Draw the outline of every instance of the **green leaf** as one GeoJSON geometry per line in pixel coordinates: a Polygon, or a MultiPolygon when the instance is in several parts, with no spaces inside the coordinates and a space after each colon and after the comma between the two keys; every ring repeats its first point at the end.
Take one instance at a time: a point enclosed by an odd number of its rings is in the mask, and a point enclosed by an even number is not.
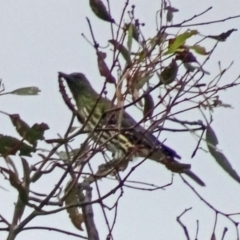
{"type": "Polygon", "coordinates": [[[8,173],[9,177],[10,184],[15,188],[18,190],[19,194],[19,196],[24,203],[26,203],[28,200],[28,191],[26,191],[26,190],[22,184],[22,183],[15,173],[8,169],[1,167],[1,170],[7,173],[8,173]]]}
{"type": "Polygon", "coordinates": [[[216,135],[213,129],[209,126],[208,125],[206,133],[206,137],[208,148],[211,148],[208,150],[212,150],[212,148],[215,149],[215,148],[218,144],[219,143],[216,135]]]}
{"type": "Polygon", "coordinates": [[[28,163],[27,160],[22,157],[21,156],[21,160],[24,174],[23,181],[26,189],[27,188],[28,190],[29,186],[30,180],[30,175],[31,171],[28,163]]]}
{"type": "Polygon", "coordinates": [[[38,87],[34,87],[35,86],[31,87],[26,87],[17,89],[9,93],[12,94],[25,96],[30,95],[39,95],[37,94],[41,91],[38,87]]]}
{"type": "Polygon", "coordinates": [[[79,127],[72,126],[69,131],[69,133],[73,133],[75,130],[79,129],[79,127]]]}
{"type": "Polygon", "coordinates": [[[20,136],[24,138],[26,136],[30,129],[30,126],[24,121],[20,118],[19,114],[9,114],[9,116],[12,122],[20,136]]]}
{"type": "Polygon", "coordinates": [[[128,29],[128,41],[127,42],[128,50],[131,51],[132,44],[133,34],[133,25],[131,24],[129,24],[128,29]]]}
{"type": "Polygon", "coordinates": [[[203,69],[201,65],[199,66],[195,66],[190,63],[190,62],[187,62],[183,63],[183,64],[187,71],[192,72],[196,70],[203,72],[203,73],[208,75],[211,74],[207,71],[203,69]]]}
{"type": "Polygon", "coordinates": [[[130,52],[120,43],[113,39],[108,41],[112,44],[113,44],[113,45],[122,55],[126,61],[128,65],[131,65],[131,61],[130,52]]]}
{"type": "Polygon", "coordinates": [[[167,85],[173,82],[176,78],[178,71],[178,66],[175,60],[173,59],[171,63],[170,62],[169,66],[165,67],[163,71],[162,71],[160,75],[158,74],[160,82],[165,85],[167,85]]]}
{"type": "Polygon", "coordinates": [[[34,174],[31,178],[31,182],[36,182],[37,181],[42,177],[43,173],[40,171],[35,172],[34,174]]]}
{"type": "Polygon", "coordinates": [[[139,42],[139,24],[137,27],[135,24],[131,24],[132,28],[132,35],[134,39],[138,42],[139,42]]]}
{"type": "Polygon", "coordinates": [[[116,83],[116,81],[114,77],[108,67],[104,60],[106,57],[106,53],[99,51],[97,53],[98,69],[99,69],[100,75],[105,77],[107,82],[110,83],[116,83]]]}
{"type": "Polygon", "coordinates": [[[187,47],[192,49],[197,53],[203,55],[209,55],[210,52],[207,52],[205,48],[199,45],[195,45],[193,46],[189,46],[187,47]]]}
{"type": "Polygon", "coordinates": [[[232,105],[225,103],[222,102],[219,98],[220,97],[215,97],[217,98],[213,100],[213,106],[216,107],[232,108],[233,108],[232,105]]]}
{"type": "Polygon", "coordinates": [[[28,201],[29,194],[28,185],[26,188],[25,184],[23,184],[15,173],[10,170],[5,168],[1,168],[1,171],[6,172],[9,176],[9,181],[12,186],[18,191],[18,199],[15,205],[15,212],[14,214],[18,221],[20,221],[26,205],[28,201]]]}
{"type": "Polygon", "coordinates": [[[198,62],[195,56],[187,49],[183,50],[182,52],[182,50],[178,50],[176,53],[176,60],[180,60],[184,63],[189,62],[187,63],[192,62],[198,62]]]}
{"type": "MultiPolygon", "coordinates": [[[[142,89],[146,82],[148,82],[153,76],[153,74],[151,74],[139,71],[139,69],[138,68],[131,79],[132,84],[131,85],[131,92],[133,101],[140,97],[140,94],[139,90],[142,89]]],[[[143,105],[141,99],[138,103],[142,108],[143,105]]]]}
{"type": "Polygon", "coordinates": [[[178,49],[180,47],[184,45],[186,40],[191,37],[197,34],[199,32],[196,30],[189,30],[184,33],[179,35],[169,43],[168,49],[164,54],[164,55],[171,54],[175,53],[178,49]]]}
{"type": "MultiPolygon", "coordinates": [[[[65,188],[65,194],[67,194],[66,198],[65,199],[65,203],[66,207],[69,205],[79,204],[80,203],[79,194],[79,189],[78,189],[76,184],[73,185],[73,181],[71,179],[67,184],[65,188]]],[[[82,213],[80,213],[78,207],[73,207],[69,208],[65,208],[68,213],[72,223],[77,229],[83,231],[82,224],[84,221],[82,213]]]]}
{"type": "Polygon", "coordinates": [[[168,6],[164,9],[167,10],[167,17],[166,15],[167,22],[172,22],[173,18],[173,14],[174,12],[178,12],[179,10],[171,6],[168,6]]]}
{"type": "Polygon", "coordinates": [[[20,220],[24,212],[26,204],[28,201],[29,193],[30,175],[30,170],[27,160],[23,158],[21,158],[24,173],[23,182],[20,184],[25,188],[23,189],[19,189],[19,200],[17,205],[15,206],[19,209],[17,209],[18,219],[20,220]]]}
{"type": "Polygon", "coordinates": [[[16,167],[14,162],[9,156],[5,156],[7,157],[4,157],[4,161],[5,160],[7,164],[9,169],[11,168],[9,167],[11,167],[13,171],[16,175],[18,178],[19,176],[19,175],[17,167],[16,167]]]}
{"type": "Polygon", "coordinates": [[[152,97],[150,93],[149,93],[145,95],[144,98],[144,109],[143,111],[144,117],[149,118],[151,118],[153,114],[154,110],[154,102],[152,97]]]}
{"type": "Polygon", "coordinates": [[[107,10],[105,6],[101,0],[91,0],[89,1],[90,5],[90,6],[92,10],[98,18],[103,19],[101,20],[107,21],[113,23],[115,22],[110,15],[107,10]]]}
{"type": "Polygon", "coordinates": [[[173,18],[173,12],[169,10],[167,12],[166,18],[167,22],[172,22],[173,18]]]}
{"type": "Polygon", "coordinates": [[[31,153],[36,151],[36,149],[17,139],[13,137],[0,134],[0,154],[5,157],[9,155],[16,155],[17,152],[20,151],[20,155],[29,156],[31,156],[31,153]]]}
{"type": "Polygon", "coordinates": [[[218,140],[214,131],[210,126],[207,127],[206,136],[206,140],[209,151],[219,165],[234,179],[239,183],[240,183],[240,178],[236,171],[233,169],[230,163],[224,154],[217,149],[218,140]]]}
{"type": "Polygon", "coordinates": [[[31,128],[29,132],[27,134],[25,138],[29,143],[33,144],[33,146],[36,146],[37,145],[37,141],[40,140],[44,140],[44,132],[49,129],[48,125],[44,123],[38,124],[39,123],[35,123],[31,128]]]}
{"type": "Polygon", "coordinates": [[[145,74],[147,75],[143,75],[136,80],[134,86],[135,87],[139,90],[139,89],[143,89],[142,88],[145,84],[147,82],[153,77],[153,74],[145,74]]]}
{"type": "Polygon", "coordinates": [[[209,35],[206,37],[214,39],[218,41],[226,41],[226,40],[232,33],[233,32],[238,30],[236,29],[232,29],[230,30],[226,31],[228,32],[224,32],[218,35],[209,35]]]}
{"type": "Polygon", "coordinates": [[[159,31],[155,37],[151,39],[150,38],[149,44],[150,42],[151,47],[155,47],[154,46],[163,44],[166,40],[168,35],[166,32],[159,31]]]}
{"type": "Polygon", "coordinates": [[[38,124],[37,123],[35,124],[30,128],[28,124],[24,121],[22,120],[18,114],[10,114],[9,116],[12,122],[20,136],[24,138],[27,141],[34,146],[36,146],[38,140],[42,140],[44,139],[43,135],[44,135],[45,130],[49,129],[48,125],[44,123],[38,124]]]}
{"type": "Polygon", "coordinates": [[[196,67],[187,62],[185,63],[183,63],[183,64],[187,71],[192,72],[196,70],[196,67]]]}

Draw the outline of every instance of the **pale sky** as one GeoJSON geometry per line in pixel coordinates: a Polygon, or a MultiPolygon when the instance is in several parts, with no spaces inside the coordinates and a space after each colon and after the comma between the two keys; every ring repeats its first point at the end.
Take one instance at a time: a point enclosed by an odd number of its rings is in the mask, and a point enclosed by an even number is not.
{"type": "MultiPolygon", "coordinates": [[[[88,16],[92,22],[93,30],[100,44],[105,44],[109,30],[109,25],[97,19],[90,10],[88,1],[68,1],[60,0],[36,1],[32,0],[6,1],[0,0],[0,7],[0,77],[3,81],[7,91],[26,86],[38,86],[41,90],[40,96],[24,97],[9,95],[0,97],[0,110],[11,114],[17,113],[30,124],[45,122],[51,127],[46,133],[46,138],[56,138],[58,133],[63,134],[69,123],[71,114],[65,105],[59,92],[56,72],[61,71],[68,73],[75,72],[84,72],[94,86],[96,90],[100,90],[104,81],[99,75],[94,49],[86,41],[80,34],[83,33],[90,38],[90,34],[85,17],[88,16]]],[[[167,240],[185,239],[183,232],[175,218],[187,208],[194,208],[183,217],[183,220],[194,240],[196,229],[196,220],[199,220],[199,240],[210,238],[214,223],[214,212],[209,208],[176,176],[174,185],[164,191],[139,191],[126,188],[120,202],[118,212],[118,220],[114,230],[115,240],[143,240],[147,239],[156,240],[160,239],[167,240]]],[[[182,157],[183,161],[191,163],[193,169],[206,183],[207,187],[201,188],[193,184],[198,192],[210,203],[218,209],[227,213],[240,212],[239,202],[240,196],[240,185],[232,179],[221,169],[210,155],[199,151],[196,157],[191,161],[191,152],[195,146],[195,142],[188,142],[178,137],[168,137],[167,144],[176,150],[182,157]]],[[[240,99],[239,86],[219,94],[224,102],[232,105],[234,109],[217,109],[214,114],[213,128],[217,134],[219,142],[219,147],[229,159],[236,171],[240,174],[240,166],[239,141],[240,131],[239,127],[240,111],[239,103],[240,99]]],[[[212,21],[240,14],[240,2],[236,0],[227,0],[217,1],[212,0],[192,1],[182,0],[181,3],[177,1],[172,1],[172,5],[180,10],[174,17],[174,23],[179,22],[201,12],[212,5],[214,9],[195,21],[200,22],[212,21]]],[[[234,59],[234,64],[223,79],[225,85],[240,75],[240,47],[239,43],[240,35],[240,30],[233,33],[226,42],[220,44],[205,68],[214,76],[218,68],[218,61],[221,61],[223,68],[229,66],[234,59]]],[[[165,168],[147,160],[131,177],[136,180],[163,185],[170,181],[171,175],[165,168]]],[[[134,0],[129,3],[137,5],[136,14],[146,24],[145,29],[147,35],[155,32],[155,13],[159,6],[159,1],[134,0]]],[[[65,212],[57,215],[37,217],[27,226],[51,226],[85,235],[84,232],[76,232],[65,212]]],[[[16,201],[16,192],[1,176],[1,185],[10,191],[1,190],[0,213],[11,222],[14,201],[16,201]]],[[[23,231],[17,238],[18,240],[33,239],[56,239],[60,240],[73,239],[75,238],[58,233],[38,230],[23,231]]],[[[215,35],[240,26],[240,18],[212,25],[201,26],[197,28],[202,34],[210,34],[215,35]]],[[[236,233],[233,224],[221,216],[217,228],[217,238],[219,240],[225,226],[229,228],[225,238],[230,240],[235,239],[236,233]]],[[[7,116],[1,115],[0,133],[18,137],[15,130],[7,116]]],[[[96,207],[95,220],[101,239],[106,239],[107,229],[100,209],[96,207]]],[[[36,189],[50,190],[58,176],[56,175],[36,184],[36,189]]],[[[111,1],[114,20],[118,19],[125,1],[111,1]]],[[[106,192],[113,184],[106,181],[102,181],[101,184],[106,192]]],[[[6,239],[6,233],[0,231],[0,239],[6,239]]],[[[213,43],[209,41],[209,49],[213,43]]]]}

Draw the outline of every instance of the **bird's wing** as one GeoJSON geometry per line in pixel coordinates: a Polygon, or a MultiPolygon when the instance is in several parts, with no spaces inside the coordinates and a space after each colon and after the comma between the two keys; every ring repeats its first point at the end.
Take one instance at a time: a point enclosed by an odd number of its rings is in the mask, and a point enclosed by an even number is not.
{"type": "Polygon", "coordinates": [[[183,173],[187,175],[195,181],[201,186],[205,186],[205,183],[194,173],[190,170],[191,165],[187,164],[182,164],[173,159],[177,158],[181,158],[174,150],[162,143],[150,132],[141,126],[139,125],[135,126],[136,122],[128,113],[124,112],[122,120],[122,124],[123,128],[130,128],[134,126],[132,134],[130,131],[130,133],[135,139],[135,141],[138,141],[141,145],[141,142],[145,145],[149,146],[150,149],[155,145],[157,149],[165,154],[170,157],[171,161],[169,163],[165,162],[166,167],[172,171],[174,172],[173,168],[177,167],[176,168],[177,173],[178,171],[183,173]]]}
{"type": "Polygon", "coordinates": [[[125,111],[122,112],[122,117],[119,111],[112,111],[108,116],[108,124],[112,125],[117,126],[118,117],[120,116],[121,120],[121,126],[125,135],[126,135],[131,142],[137,144],[146,146],[150,149],[154,150],[154,148],[158,149],[164,152],[165,154],[173,159],[176,158],[180,159],[181,157],[172,149],[159,141],[152,133],[141,126],[125,111]],[[131,130],[126,130],[129,129],[131,130]]]}
{"type": "MultiPolygon", "coordinates": [[[[133,132],[134,136],[141,141],[143,141],[143,144],[149,145],[150,149],[154,146],[156,146],[156,148],[160,148],[161,150],[166,152],[166,154],[174,158],[181,158],[174,150],[162,143],[149,131],[144,128],[140,125],[137,125],[137,126],[133,128],[133,132]]],[[[127,113],[125,111],[126,117],[123,118],[128,120],[128,124],[123,122],[123,128],[125,124],[127,125],[131,125],[130,124],[133,126],[136,125],[136,121],[127,113]]]]}

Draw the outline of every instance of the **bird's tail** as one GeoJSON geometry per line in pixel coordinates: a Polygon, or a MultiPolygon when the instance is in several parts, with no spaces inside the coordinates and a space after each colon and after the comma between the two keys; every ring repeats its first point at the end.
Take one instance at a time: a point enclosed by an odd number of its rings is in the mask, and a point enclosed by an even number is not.
{"type": "Polygon", "coordinates": [[[183,173],[190,177],[192,179],[200,185],[203,186],[205,186],[205,183],[194,173],[190,170],[185,170],[183,173]]]}
{"type": "Polygon", "coordinates": [[[159,162],[166,166],[171,172],[175,172],[181,174],[185,174],[201,186],[205,186],[205,183],[194,173],[190,170],[191,166],[192,165],[188,164],[181,163],[175,160],[175,151],[173,155],[172,153],[171,155],[169,151],[165,152],[164,149],[158,149],[160,150],[156,151],[151,155],[150,155],[149,159],[159,162]]]}

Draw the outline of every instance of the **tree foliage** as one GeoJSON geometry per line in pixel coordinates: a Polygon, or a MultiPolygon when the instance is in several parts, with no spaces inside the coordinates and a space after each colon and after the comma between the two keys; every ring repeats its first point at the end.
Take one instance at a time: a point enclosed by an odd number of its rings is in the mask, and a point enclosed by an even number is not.
{"type": "MultiPolygon", "coordinates": [[[[134,107],[141,111],[142,117],[138,120],[138,124],[144,125],[147,130],[153,133],[160,139],[163,132],[171,132],[178,135],[187,134],[190,140],[193,136],[198,139],[196,145],[192,152],[192,158],[201,150],[207,151],[228,175],[240,184],[240,177],[226,156],[219,150],[217,137],[211,125],[215,108],[232,108],[221,100],[221,92],[238,86],[240,82],[238,77],[234,79],[228,79],[227,83],[223,80],[226,72],[231,70],[231,65],[223,68],[219,64],[219,72],[215,73],[208,69],[208,63],[221,42],[226,42],[237,29],[232,28],[216,35],[203,35],[197,27],[212,24],[220,24],[224,21],[238,16],[232,16],[212,22],[202,22],[203,17],[211,8],[179,23],[174,23],[174,14],[180,11],[165,1],[161,1],[161,8],[156,10],[156,25],[157,31],[151,36],[146,35],[144,31],[144,16],[135,17],[135,7],[128,0],[121,12],[121,19],[117,18],[111,14],[109,5],[114,3],[90,0],[89,7],[103,24],[108,24],[112,39],[103,38],[100,43],[108,48],[102,47],[95,36],[90,15],[86,22],[89,27],[89,32],[82,35],[95,51],[95,57],[103,87],[101,93],[104,97],[106,93],[105,89],[108,84],[114,88],[114,96],[112,100],[119,108],[128,111],[134,107]],[[212,43],[212,49],[206,49],[206,43],[212,43]]],[[[123,189],[127,187],[152,191],[171,187],[177,179],[173,176],[172,180],[163,186],[141,182],[131,182],[130,177],[146,159],[140,159],[124,169],[120,170],[114,167],[114,161],[104,147],[96,145],[85,133],[89,133],[85,128],[74,120],[80,117],[75,106],[66,90],[66,84],[58,78],[60,93],[65,103],[72,113],[72,118],[64,135],[47,139],[43,135],[48,128],[46,116],[45,123],[36,123],[31,127],[21,117],[19,113],[8,113],[1,111],[1,118],[8,116],[20,137],[0,135],[0,154],[2,159],[0,167],[1,175],[18,193],[13,216],[11,221],[0,214],[1,230],[8,232],[8,240],[13,240],[24,230],[33,219],[42,216],[46,217],[64,211],[68,213],[70,221],[80,233],[65,231],[60,229],[46,228],[63,234],[84,239],[100,239],[98,225],[95,220],[93,207],[96,203],[102,208],[108,231],[107,239],[114,239],[114,227],[117,222],[117,209],[123,193],[123,189]],[[58,172],[59,176],[50,192],[41,191],[37,192],[32,190],[35,183],[54,173],[58,172]],[[102,194],[98,185],[99,179],[114,182],[113,187],[109,191],[102,194]],[[113,220],[109,221],[106,211],[115,211],[113,220]],[[112,200],[112,208],[106,206],[105,200],[112,200]],[[23,214],[27,207],[31,212],[23,218],[23,214]],[[19,158],[22,166],[18,167],[15,162],[19,158]],[[101,159],[100,163],[93,162],[95,158],[101,159]],[[99,196],[93,200],[92,193],[99,196]],[[50,211],[48,205],[52,207],[50,211]]],[[[218,216],[222,215],[235,224],[238,240],[239,236],[237,224],[230,214],[221,212],[217,208],[210,204],[199,194],[188,180],[181,176],[183,182],[217,215],[212,236],[207,237],[215,240],[215,230],[218,223],[218,216]]],[[[2,81],[0,95],[3,99],[5,94],[28,95],[37,95],[41,91],[36,87],[26,87],[7,92],[2,81]]],[[[191,210],[187,209],[176,219],[185,232],[181,239],[190,239],[189,230],[181,220],[182,215],[191,210]]],[[[223,239],[227,231],[223,231],[223,239]]]]}

